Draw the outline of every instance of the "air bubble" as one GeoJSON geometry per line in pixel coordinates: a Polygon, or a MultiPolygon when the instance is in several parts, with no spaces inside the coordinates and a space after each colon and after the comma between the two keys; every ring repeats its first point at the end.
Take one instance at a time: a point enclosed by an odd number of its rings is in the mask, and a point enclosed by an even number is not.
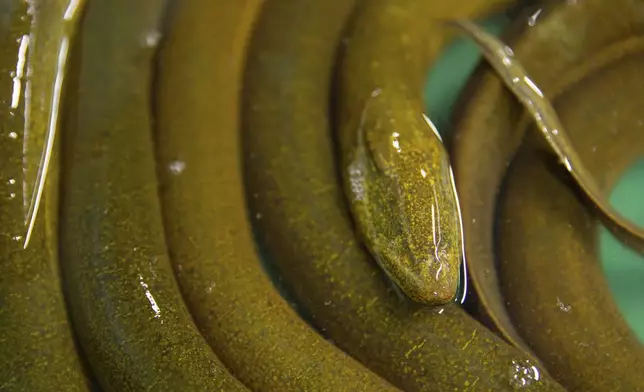
{"type": "Polygon", "coordinates": [[[528,360],[518,361],[520,360],[513,360],[512,363],[510,373],[510,385],[516,389],[523,388],[530,388],[541,379],[540,370],[528,360]]]}

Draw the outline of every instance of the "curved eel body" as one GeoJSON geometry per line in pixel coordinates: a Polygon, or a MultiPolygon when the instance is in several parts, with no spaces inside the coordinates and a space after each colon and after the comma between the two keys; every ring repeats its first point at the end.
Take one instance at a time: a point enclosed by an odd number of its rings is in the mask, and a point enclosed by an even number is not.
{"type": "Polygon", "coordinates": [[[66,116],[63,137],[65,152],[62,166],[61,231],[61,267],[71,316],[84,352],[102,387],[108,391],[209,391],[248,391],[222,364],[197,329],[179,291],[168,256],[158,196],[150,111],[150,98],[153,58],[156,40],[144,39],[157,36],[166,3],[162,0],[92,0],[87,3],[75,58],[79,63],[66,116]]]}
{"type": "Polygon", "coordinates": [[[240,98],[248,38],[263,0],[253,0],[214,2],[210,0],[184,0],[177,7],[159,56],[156,105],[157,118],[156,147],[161,190],[160,196],[170,257],[184,298],[199,329],[216,353],[236,377],[255,391],[349,391],[392,392],[399,391],[322,337],[301,319],[279,293],[264,272],[257,253],[246,208],[242,174],[242,151],[240,143],[240,98]],[[211,23],[216,16],[221,22],[211,23]],[[211,37],[220,37],[214,43],[211,37]]]}
{"type": "MultiPolygon", "coordinates": [[[[538,130],[526,131],[526,124],[533,121],[493,68],[484,63],[471,84],[467,100],[458,117],[453,154],[456,179],[461,198],[470,271],[483,307],[504,336],[518,346],[535,353],[555,377],[570,391],[641,390],[642,349],[617,309],[605,280],[597,249],[597,221],[574,187],[562,181],[560,168],[553,169],[543,158],[542,138],[538,130]],[[521,146],[524,135],[530,138],[521,146]]],[[[644,7],[640,0],[619,0],[608,4],[601,0],[589,0],[575,4],[561,2],[533,25],[520,22],[526,27],[509,38],[515,54],[552,102],[588,169],[604,192],[611,187],[619,172],[632,163],[632,157],[641,156],[642,144],[632,143],[639,137],[637,123],[639,116],[642,42],[644,7]]]]}
{"type": "Polygon", "coordinates": [[[90,383],[84,373],[83,362],[74,341],[73,330],[66,307],[59,269],[58,244],[59,143],[54,141],[59,125],[61,91],[66,88],[69,42],[74,39],[84,1],[64,0],[50,0],[34,1],[13,0],[0,2],[0,92],[0,387],[1,391],[57,391],[84,392],[90,390],[90,383]]]}
{"type": "MultiPolygon", "coordinates": [[[[251,213],[262,244],[279,267],[284,279],[292,284],[298,299],[313,316],[314,323],[341,348],[404,391],[438,391],[473,390],[512,391],[518,388],[528,391],[559,391],[563,390],[534,360],[499,339],[453,303],[440,307],[423,306],[395,295],[380,270],[358,240],[348,213],[343,187],[339,182],[329,110],[333,66],[343,27],[354,3],[343,0],[307,2],[291,0],[267,2],[257,26],[247,68],[243,120],[247,190],[251,213]]],[[[418,95],[427,69],[425,55],[430,59],[444,37],[427,25],[426,17],[452,3],[409,0],[377,0],[364,2],[356,15],[354,30],[347,40],[349,53],[357,50],[366,57],[363,61],[381,61],[384,76],[394,84],[401,77],[417,79],[420,83],[408,83],[418,95]],[[408,30],[410,40],[405,48],[397,44],[398,37],[391,32],[408,30]],[[427,36],[435,47],[427,54],[422,49],[428,47],[427,36]]],[[[374,87],[369,79],[361,79],[355,102],[340,107],[349,116],[363,109],[365,97],[369,97],[374,87]]],[[[486,13],[493,4],[487,1],[470,1],[451,9],[451,13],[469,17],[486,13]]],[[[421,99],[407,101],[391,100],[391,104],[415,102],[414,117],[422,121],[421,99]]],[[[354,77],[361,78],[365,74],[358,68],[354,77]]]]}
{"type": "Polygon", "coordinates": [[[644,252],[644,229],[639,227],[621,214],[611,206],[605,194],[601,190],[593,176],[587,169],[578,153],[575,149],[556,112],[549,101],[521,64],[517,61],[511,48],[491,34],[469,21],[463,20],[458,20],[450,23],[459,28],[479,46],[483,54],[501,78],[505,84],[515,95],[532,116],[539,130],[550,148],[571,175],[575,182],[584,193],[593,207],[597,210],[604,224],[625,243],[640,252],[644,252]]]}

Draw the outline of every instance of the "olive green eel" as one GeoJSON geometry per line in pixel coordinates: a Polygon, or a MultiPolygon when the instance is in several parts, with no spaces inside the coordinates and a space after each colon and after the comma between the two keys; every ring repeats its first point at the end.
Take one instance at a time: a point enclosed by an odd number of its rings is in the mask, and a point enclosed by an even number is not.
{"type": "Polygon", "coordinates": [[[0,220],[3,226],[0,235],[0,391],[89,391],[89,386],[74,344],[72,330],[65,307],[58,265],[57,243],[58,237],[58,143],[54,143],[58,122],[60,96],[66,71],[67,47],[74,34],[83,1],[55,0],[28,2],[18,0],[3,2],[0,6],[0,45],[2,49],[1,59],[0,92],[2,99],[0,114],[2,125],[0,137],[0,220]]]}
{"type": "Polygon", "coordinates": [[[65,287],[71,315],[83,350],[105,391],[243,391],[248,390],[225,369],[195,326],[184,304],[167,255],[158,196],[150,115],[150,100],[152,59],[159,36],[159,23],[166,3],[161,0],[92,0],[87,4],[75,56],[80,61],[76,87],[70,96],[63,137],[65,150],[62,175],[61,260],[65,287]]]}
{"type": "MultiPolygon", "coordinates": [[[[520,150],[509,171],[500,200],[499,251],[501,284],[515,325],[536,353],[566,387],[575,391],[644,391],[644,348],[638,341],[619,312],[607,286],[599,257],[597,219],[586,211],[578,196],[544,158],[540,149],[534,149],[534,143],[526,143],[520,150]],[[548,271],[548,278],[526,280],[519,277],[538,276],[540,271],[548,271]]],[[[552,97],[561,114],[562,123],[566,124],[579,147],[580,156],[593,161],[588,167],[589,173],[598,179],[598,188],[604,192],[611,187],[625,168],[644,153],[644,145],[632,142],[642,136],[635,122],[641,111],[639,106],[642,77],[640,69],[644,53],[644,38],[639,36],[618,43],[592,56],[583,64],[561,77],[552,97]],[[610,92],[618,90],[622,98],[615,98],[610,92]],[[619,118],[610,114],[619,109],[619,118]]]]}
{"type": "MultiPolygon", "coordinates": [[[[265,6],[254,35],[246,77],[243,119],[244,123],[245,171],[252,216],[261,216],[255,224],[267,249],[297,293],[299,300],[311,311],[315,324],[346,351],[402,389],[410,391],[483,390],[514,390],[525,383],[528,390],[563,390],[541,368],[532,360],[500,340],[454,304],[436,308],[419,306],[398,297],[356,238],[348,212],[334,159],[334,148],[329,119],[331,74],[342,30],[349,17],[353,3],[345,1],[308,2],[304,1],[269,1],[265,6]]],[[[363,3],[358,16],[366,22],[400,24],[412,28],[411,19],[426,23],[426,18],[413,18],[414,2],[372,1],[363,3]]],[[[374,26],[374,44],[386,38],[374,26]]],[[[489,8],[487,1],[478,12],[489,8]]]]}
{"type": "Polygon", "coordinates": [[[262,269],[255,247],[247,214],[242,175],[242,161],[239,123],[241,86],[247,42],[253,22],[263,2],[258,0],[215,2],[208,0],[188,0],[177,5],[168,35],[164,39],[159,60],[156,95],[158,169],[161,187],[161,201],[169,250],[177,278],[189,308],[203,335],[231,371],[255,391],[398,391],[396,389],[320,336],[297,315],[280,295],[262,269]]]}
{"type": "MultiPolygon", "coordinates": [[[[562,176],[544,160],[543,149],[535,129],[529,133],[524,147],[517,151],[527,124],[532,121],[491,68],[484,64],[474,80],[458,117],[454,147],[455,171],[463,209],[468,259],[474,282],[487,310],[498,327],[512,342],[536,353],[553,375],[568,389],[578,391],[634,390],[641,388],[642,350],[613,303],[595,252],[596,222],[583,207],[583,203],[562,176]],[[516,154],[516,162],[510,169],[507,188],[497,201],[497,193],[508,166],[516,154]],[[500,202],[499,235],[495,243],[492,238],[497,206],[500,202]],[[494,248],[499,251],[501,264],[496,269],[494,248]]],[[[608,105],[605,112],[591,106],[605,107],[595,97],[606,96],[607,101],[615,100],[609,92],[622,90],[616,77],[600,83],[596,81],[614,62],[632,56],[641,61],[641,57],[632,55],[642,50],[642,38],[632,36],[644,32],[644,3],[626,0],[609,4],[591,0],[577,5],[560,5],[511,40],[513,51],[545,94],[553,99],[574,144],[603,191],[609,188],[617,175],[633,160],[636,136],[617,138],[609,132],[619,119],[608,116],[608,105]],[[603,152],[589,153],[592,145],[603,147],[603,152]],[[567,40],[560,41],[563,25],[567,40]]],[[[617,100],[623,118],[628,119],[636,112],[626,101],[617,100]]],[[[625,76],[624,85],[636,80],[625,76]]],[[[634,76],[631,64],[625,73],[634,76]]]]}
{"type": "MultiPolygon", "coordinates": [[[[403,23],[387,23],[388,16],[358,16],[357,27],[350,33],[339,73],[339,86],[337,94],[339,120],[337,137],[341,159],[340,170],[348,203],[357,232],[361,239],[387,275],[409,298],[425,304],[436,305],[447,303],[456,295],[463,260],[460,215],[448,154],[436,129],[423,113],[421,91],[412,87],[422,85],[430,62],[446,38],[436,23],[427,22],[427,17],[447,13],[435,1],[418,1],[389,6],[387,12],[398,15],[417,14],[425,23],[403,23]]],[[[467,7],[477,9],[478,3],[464,3],[458,12],[467,13],[467,7]]],[[[370,14],[370,6],[365,6],[364,14],[370,14]]]]}
{"type": "Polygon", "coordinates": [[[514,55],[510,47],[472,22],[464,20],[449,22],[458,28],[478,45],[486,58],[507,86],[515,95],[532,116],[546,144],[567,170],[588,199],[590,206],[598,212],[604,223],[612,232],[626,244],[640,251],[644,251],[644,230],[636,225],[613,208],[588,169],[573,145],[555,110],[548,99],[534,82],[531,77],[520,63],[514,59],[514,55]]]}
{"type": "MultiPolygon", "coordinates": [[[[259,267],[247,218],[254,221],[267,247],[322,332],[371,369],[404,390],[563,390],[533,359],[505,344],[454,304],[427,308],[399,296],[362,244],[367,238],[342,188],[334,143],[340,141],[342,157],[350,159],[356,135],[379,136],[351,122],[357,118],[376,129],[388,121],[383,134],[390,137],[397,128],[431,146],[445,177],[451,176],[445,150],[424,122],[420,92],[425,70],[450,35],[426,19],[471,18],[496,7],[496,3],[374,0],[362,3],[350,19],[355,2],[268,1],[254,36],[244,96],[239,96],[247,38],[262,0],[215,4],[200,0],[175,3],[176,16],[161,56],[158,91],[151,88],[151,60],[160,37],[159,26],[164,1],[96,1],[89,7],[77,47],[79,73],[69,94],[71,107],[64,121],[62,262],[67,299],[84,351],[106,390],[163,390],[236,391],[247,390],[219,361],[213,350],[236,377],[254,390],[397,390],[308,328],[279,296],[259,267]],[[158,200],[151,130],[149,91],[156,92],[157,151],[162,205],[158,200]],[[338,89],[333,91],[331,74],[342,30],[348,30],[338,89]],[[241,165],[245,158],[250,213],[244,212],[241,165]],[[196,325],[184,305],[166,253],[163,225],[174,270],[196,325]],[[243,135],[239,134],[239,98],[243,98],[243,135]],[[217,50],[203,51],[211,37],[218,37],[217,50]],[[208,24],[213,11],[227,23],[208,24]],[[328,102],[330,92],[340,92],[335,102],[328,102]],[[241,135],[247,152],[241,156],[241,135]]],[[[0,147],[6,153],[0,173],[10,176],[0,188],[4,262],[0,273],[0,390],[89,390],[64,310],[57,268],[58,155],[55,140],[59,100],[71,36],[83,3],[58,1],[17,7],[3,45],[16,57],[28,36],[34,76],[21,80],[21,72],[0,78],[7,91],[6,136],[0,147]],[[34,312],[34,298],[40,298],[45,312],[34,312]]],[[[568,186],[546,165],[535,141],[520,148],[501,196],[501,285],[519,335],[507,318],[499,291],[483,280],[485,304],[508,339],[543,360],[553,375],[573,391],[641,390],[642,352],[611,301],[593,248],[595,221],[568,186]],[[558,266],[565,279],[520,280],[519,276],[544,274],[557,257],[567,258],[558,266]]],[[[563,102],[622,80],[603,69],[618,60],[624,73],[637,76],[642,39],[619,40],[635,32],[644,11],[635,1],[619,0],[616,7],[632,7],[630,18],[621,24],[609,10],[603,18],[592,19],[602,7],[590,0],[582,6],[601,32],[582,42],[583,50],[568,55],[584,63],[561,80],[544,65],[545,91],[565,108],[564,125],[582,111],[563,102]],[[581,57],[585,49],[608,47],[597,56],[581,57]]],[[[498,112],[475,126],[466,116],[457,135],[456,150],[462,152],[481,139],[481,126],[498,121],[509,126],[495,129],[492,139],[515,131],[490,153],[501,151],[483,177],[498,185],[529,121],[488,68],[481,67],[475,98],[497,96],[498,112]],[[479,136],[464,144],[463,135],[478,126],[479,136]]],[[[580,146],[615,144],[601,152],[609,167],[591,161],[589,167],[603,192],[641,151],[637,144],[605,139],[595,130],[580,146]]],[[[415,291],[420,302],[441,303],[453,297],[456,273],[452,280],[415,291]],[[439,300],[423,294],[439,289],[439,300]]],[[[447,252],[454,272],[461,260],[457,240],[447,252]]],[[[473,254],[475,274],[494,275],[494,271],[473,254]]],[[[553,68],[565,69],[573,60],[563,57],[553,68]]],[[[376,153],[392,139],[375,141],[376,153]]],[[[474,102],[464,112],[480,115],[474,102]]],[[[554,11],[558,24],[569,15],[554,11]]],[[[481,195],[466,194],[467,205],[481,195]]],[[[456,155],[460,170],[464,170],[463,156],[456,155]]]]}
{"type": "MultiPolygon", "coordinates": [[[[496,197],[503,177],[524,136],[522,129],[515,127],[523,114],[523,108],[489,65],[483,64],[477,71],[463,94],[464,99],[455,112],[455,133],[453,137],[451,150],[457,187],[459,192],[465,237],[465,248],[468,259],[470,277],[485,313],[484,318],[489,318],[505,338],[526,351],[530,350],[512,324],[505,308],[505,302],[499,290],[499,283],[496,271],[493,235],[494,231],[496,197]]],[[[545,94],[550,94],[552,87],[566,70],[583,60],[584,55],[605,47],[643,30],[644,12],[644,3],[637,0],[617,0],[610,5],[600,0],[587,0],[578,4],[557,3],[542,13],[535,26],[529,26],[524,20],[510,29],[513,35],[504,37],[517,57],[545,94]],[[560,40],[562,27],[565,26],[567,40],[560,40]],[[526,55],[535,60],[525,62],[526,55]]]]}

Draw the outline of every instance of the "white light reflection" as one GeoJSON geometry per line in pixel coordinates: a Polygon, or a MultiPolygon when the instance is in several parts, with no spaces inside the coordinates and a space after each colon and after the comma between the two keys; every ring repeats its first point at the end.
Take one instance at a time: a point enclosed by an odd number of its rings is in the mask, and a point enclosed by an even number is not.
{"type": "Polygon", "coordinates": [[[539,380],[540,378],[540,373],[537,367],[533,366],[531,368],[533,372],[533,374],[536,380],[539,380]]]}
{"type": "Polygon", "coordinates": [[[440,263],[439,261],[439,267],[437,271],[436,272],[435,276],[435,280],[438,281],[443,268],[443,263],[440,263]]]}
{"type": "Polygon", "coordinates": [[[422,115],[425,121],[429,126],[432,131],[437,137],[441,142],[443,141],[441,136],[436,127],[430,119],[423,113],[422,115]]]}
{"type": "Polygon", "coordinates": [[[563,161],[563,163],[568,171],[572,173],[573,170],[572,165],[568,158],[564,158],[563,161]]]}
{"type": "Polygon", "coordinates": [[[538,87],[531,79],[526,76],[524,76],[523,81],[524,79],[525,84],[529,86],[539,97],[543,98],[544,96],[542,92],[538,87]]]}
{"type": "Polygon", "coordinates": [[[60,101],[69,49],[69,36],[64,36],[61,41],[58,55],[55,80],[52,93],[46,142],[36,182],[36,187],[27,216],[28,226],[23,247],[25,250],[28,245],[33,231],[45,184],[52,153],[58,122],[58,117],[60,105],[60,101]]]}
{"type": "Polygon", "coordinates": [[[460,229],[461,237],[461,253],[463,258],[461,266],[462,266],[463,286],[463,290],[462,295],[459,302],[463,304],[467,298],[468,292],[467,264],[466,258],[465,245],[464,232],[462,220],[462,214],[460,206],[460,203],[456,186],[453,171],[450,166],[450,178],[456,202],[458,221],[460,229]]]}
{"type": "Polygon", "coordinates": [[[26,62],[27,56],[27,50],[29,46],[30,40],[29,35],[24,35],[21,39],[18,53],[18,57],[16,66],[16,70],[14,74],[13,81],[13,86],[11,107],[14,109],[18,107],[20,100],[21,93],[22,87],[22,79],[24,75],[24,70],[26,62]]]}
{"type": "Polygon", "coordinates": [[[153,296],[149,290],[149,289],[148,285],[144,282],[143,278],[140,274],[139,277],[139,281],[140,285],[144,288],[145,292],[145,295],[150,303],[153,310],[155,314],[154,318],[160,318],[161,314],[161,310],[153,296]]]}
{"type": "Polygon", "coordinates": [[[537,20],[542,11],[542,9],[538,9],[534,14],[529,17],[528,21],[528,25],[532,27],[533,26],[535,26],[537,20]]]}
{"type": "Polygon", "coordinates": [[[184,170],[187,164],[183,161],[177,160],[172,162],[171,162],[168,167],[172,174],[177,175],[181,174],[184,170]]]}
{"type": "Polygon", "coordinates": [[[81,0],[71,0],[62,18],[66,21],[71,21],[76,13],[81,2],[81,0]]]}
{"type": "Polygon", "coordinates": [[[393,139],[392,142],[392,146],[399,152],[401,152],[400,141],[397,139],[401,136],[400,135],[399,133],[394,131],[392,134],[393,139]]]}
{"type": "Polygon", "coordinates": [[[145,34],[144,35],[143,39],[145,47],[153,48],[157,46],[160,41],[161,37],[161,33],[160,32],[155,30],[156,31],[151,31],[145,34]]]}

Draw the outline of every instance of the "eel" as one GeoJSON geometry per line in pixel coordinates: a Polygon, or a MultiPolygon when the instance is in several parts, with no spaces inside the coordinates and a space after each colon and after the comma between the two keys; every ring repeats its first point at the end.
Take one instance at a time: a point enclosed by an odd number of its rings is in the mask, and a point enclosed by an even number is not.
{"type": "Polygon", "coordinates": [[[160,37],[159,29],[165,8],[164,0],[93,0],[87,3],[78,42],[73,51],[77,68],[75,86],[68,96],[63,142],[60,251],[63,280],[73,324],[84,352],[102,387],[107,391],[248,391],[243,385],[226,370],[197,329],[182,299],[167,253],[158,194],[151,124],[151,87],[153,56],[160,37]]]}
{"type": "MultiPolygon", "coordinates": [[[[454,133],[450,150],[463,218],[465,237],[465,252],[468,257],[468,272],[481,304],[482,318],[489,319],[505,339],[529,353],[530,349],[512,324],[501,293],[495,263],[496,259],[494,237],[497,196],[503,177],[526,133],[516,126],[524,115],[524,110],[489,64],[482,63],[463,93],[454,113],[454,133]]],[[[503,38],[512,48],[515,55],[538,84],[545,95],[550,94],[559,77],[569,68],[582,62],[587,54],[599,50],[635,34],[644,34],[644,3],[638,0],[617,0],[609,8],[603,0],[588,0],[574,4],[556,2],[533,16],[518,21],[503,38]],[[566,40],[561,39],[561,26],[565,26],[566,40]],[[528,56],[537,61],[525,61],[528,56]]]]}
{"type": "MultiPolygon", "coordinates": [[[[245,175],[251,216],[261,216],[254,224],[261,242],[297,295],[298,299],[311,314],[314,324],[341,348],[398,387],[406,391],[502,390],[563,391],[561,387],[531,358],[504,342],[473,319],[454,303],[438,307],[424,306],[397,296],[354,232],[335,160],[331,113],[332,70],[345,24],[371,26],[375,42],[382,42],[388,32],[369,22],[385,23],[413,27],[427,24],[418,14],[431,15],[433,7],[444,3],[411,1],[369,1],[363,3],[351,17],[353,2],[343,0],[320,2],[295,1],[267,1],[252,41],[246,74],[243,113],[243,141],[245,152],[245,175]]],[[[461,2],[467,9],[452,9],[453,15],[471,17],[489,10],[490,1],[478,3],[461,2]]],[[[410,49],[409,55],[422,52],[410,49]]],[[[427,71],[413,69],[414,74],[427,71]]],[[[399,37],[390,36],[397,44],[399,37]]],[[[413,88],[423,88],[421,82],[413,88]]],[[[401,69],[410,72],[402,63],[401,69]]]]}
{"type": "Polygon", "coordinates": [[[247,44],[254,21],[263,3],[259,0],[213,2],[209,0],[185,0],[175,7],[170,29],[162,43],[159,57],[155,108],[157,124],[155,134],[161,201],[170,258],[183,295],[200,331],[232,373],[252,389],[262,391],[399,391],[326,340],[303,321],[280,295],[262,269],[256,249],[249,219],[261,219],[261,216],[248,217],[242,175],[242,151],[240,141],[240,99],[247,44]],[[212,23],[214,17],[221,22],[212,23]]]}
{"type": "MultiPolygon", "coordinates": [[[[457,186],[461,193],[470,271],[486,310],[505,337],[516,345],[534,353],[557,379],[570,390],[588,391],[615,390],[637,390],[641,384],[642,353],[640,343],[635,340],[613,303],[594,249],[596,222],[584,207],[583,196],[553,169],[550,148],[544,148],[537,130],[527,133],[528,140],[523,141],[526,124],[532,120],[490,66],[483,63],[459,112],[453,154],[457,186]],[[515,156],[504,190],[499,197],[499,189],[510,164],[515,156]],[[495,217],[499,208],[503,216],[495,217]],[[501,264],[494,265],[498,255],[501,264]]],[[[596,97],[598,79],[613,62],[641,49],[642,22],[644,18],[644,6],[641,2],[625,0],[607,7],[603,2],[590,0],[576,5],[561,4],[514,38],[513,51],[547,96],[551,97],[587,166],[604,192],[614,180],[601,173],[618,173],[632,161],[632,138],[621,139],[601,131],[611,129],[612,118],[601,111],[579,103],[587,101],[602,108],[602,104],[582,97],[596,97]],[[603,160],[588,151],[593,145],[604,147],[603,160]],[[561,100],[558,96],[570,87],[574,100],[561,100]],[[559,40],[564,25],[567,40],[559,40]]],[[[621,91],[621,87],[602,87],[608,101],[615,98],[604,91],[621,91]]]]}
{"type": "MultiPolygon", "coordinates": [[[[554,376],[571,391],[644,390],[644,348],[619,312],[608,287],[599,257],[597,217],[585,209],[584,199],[569,186],[572,181],[564,181],[551,160],[545,159],[541,146],[529,139],[519,151],[508,172],[499,201],[499,270],[502,287],[514,324],[554,376]],[[519,278],[525,276],[539,276],[536,280],[519,278]],[[540,271],[549,271],[540,276],[540,271]]],[[[644,146],[632,142],[641,137],[641,110],[637,102],[641,101],[640,83],[644,80],[640,68],[644,53],[644,39],[634,36],[596,53],[583,64],[563,74],[553,96],[562,121],[579,147],[579,154],[593,164],[588,165],[589,173],[597,178],[598,188],[603,192],[609,190],[626,168],[644,154],[644,146]],[[620,91],[618,99],[613,91],[620,91]]]]}
{"type": "Polygon", "coordinates": [[[0,133],[0,244],[0,391],[89,391],[90,383],[84,373],[83,364],[77,349],[65,304],[58,262],[58,199],[59,143],[54,143],[59,124],[60,98],[67,72],[67,47],[74,35],[83,6],[82,1],[52,0],[27,2],[17,0],[0,3],[0,28],[1,66],[0,84],[2,129],[0,133]]]}
{"type": "Polygon", "coordinates": [[[550,102],[519,61],[516,60],[511,48],[491,34],[469,21],[463,20],[459,20],[449,23],[459,28],[467,37],[474,41],[508,88],[512,90],[515,95],[531,115],[549,148],[571,175],[575,182],[588,198],[589,205],[598,212],[604,223],[612,232],[626,244],[640,252],[644,252],[644,230],[636,225],[613,208],[582,160],[550,102]]]}

